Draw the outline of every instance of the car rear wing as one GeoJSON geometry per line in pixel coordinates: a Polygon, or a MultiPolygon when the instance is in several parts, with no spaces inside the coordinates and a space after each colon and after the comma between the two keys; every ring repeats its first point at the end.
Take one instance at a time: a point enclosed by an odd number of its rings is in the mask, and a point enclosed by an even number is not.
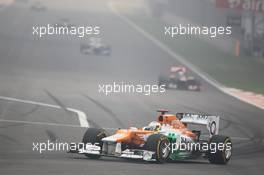
{"type": "Polygon", "coordinates": [[[203,115],[199,114],[185,113],[177,113],[176,115],[180,120],[182,122],[187,124],[204,125],[205,125],[207,129],[209,132],[210,137],[214,136],[212,135],[217,135],[219,132],[219,126],[220,118],[219,116],[203,115]]]}

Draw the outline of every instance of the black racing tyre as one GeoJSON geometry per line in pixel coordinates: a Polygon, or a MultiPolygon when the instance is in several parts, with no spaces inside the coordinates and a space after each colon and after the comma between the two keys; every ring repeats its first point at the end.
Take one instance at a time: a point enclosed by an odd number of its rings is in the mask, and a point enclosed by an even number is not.
{"type": "Polygon", "coordinates": [[[110,46],[107,46],[105,49],[108,51],[106,55],[109,56],[111,56],[112,50],[110,46]]]}
{"type": "Polygon", "coordinates": [[[168,82],[167,78],[161,76],[161,77],[158,78],[158,86],[162,86],[163,85],[165,89],[168,89],[168,82]]]}
{"type": "Polygon", "coordinates": [[[210,163],[215,164],[227,164],[231,157],[232,153],[232,143],[230,138],[226,136],[217,135],[213,135],[209,142],[209,146],[210,148],[208,154],[208,158],[210,163]]]}
{"type": "Polygon", "coordinates": [[[187,86],[188,90],[198,91],[202,90],[200,88],[200,82],[199,81],[195,79],[192,79],[187,81],[187,86]]]}
{"type": "MultiPolygon", "coordinates": [[[[107,135],[105,130],[97,128],[88,128],[85,133],[83,137],[83,143],[85,144],[89,143],[93,144],[98,143],[101,148],[103,144],[101,140],[103,140],[101,139],[107,136],[107,135]]],[[[100,158],[100,155],[89,154],[84,154],[88,157],[91,158],[96,159],[100,158]]]]}
{"type": "Polygon", "coordinates": [[[146,142],[145,147],[146,150],[155,152],[154,157],[158,163],[162,163],[166,162],[169,158],[170,154],[170,142],[166,136],[161,134],[154,134],[149,136],[146,142]]]}

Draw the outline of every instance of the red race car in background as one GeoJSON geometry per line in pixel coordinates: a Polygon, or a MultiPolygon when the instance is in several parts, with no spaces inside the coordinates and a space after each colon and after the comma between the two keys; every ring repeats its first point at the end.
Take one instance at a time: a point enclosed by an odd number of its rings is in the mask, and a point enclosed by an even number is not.
{"type": "Polygon", "coordinates": [[[173,66],[170,68],[170,72],[168,76],[160,76],[158,80],[158,84],[159,86],[164,85],[166,89],[172,89],[185,90],[196,91],[200,91],[201,89],[201,85],[200,81],[199,81],[193,77],[187,75],[187,68],[184,66],[173,66]]]}

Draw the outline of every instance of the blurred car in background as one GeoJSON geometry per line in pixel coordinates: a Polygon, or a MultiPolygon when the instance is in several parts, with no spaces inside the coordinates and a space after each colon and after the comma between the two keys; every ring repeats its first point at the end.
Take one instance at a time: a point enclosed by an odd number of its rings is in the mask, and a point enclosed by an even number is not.
{"type": "Polygon", "coordinates": [[[101,38],[90,38],[88,43],[82,43],[80,46],[80,50],[81,54],[87,55],[91,54],[98,55],[110,56],[111,54],[111,47],[109,45],[105,44],[102,43],[101,38]]]}
{"type": "Polygon", "coordinates": [[[166,90],[167,89],[172,89],[185,90],[196,91],[200,91],[201,89],[201,84],[198,80],[191,76],[186,75],[187,73],[187,68],[184,66],[173,66],[170,68],[170,72],[168,76],[160,76],[158,80],[158,86],[165,85],[166,90]]]}

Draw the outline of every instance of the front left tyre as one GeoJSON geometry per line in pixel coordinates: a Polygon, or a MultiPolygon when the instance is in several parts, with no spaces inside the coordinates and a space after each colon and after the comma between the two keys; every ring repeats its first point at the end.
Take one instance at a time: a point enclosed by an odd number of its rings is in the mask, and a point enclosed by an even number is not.
{"type": "Polygon", "coordinates": [[[155,152],[154,157],[158,163],[163,163],[167,161],[170,155],[170,142],[166,136],[161,134],[152,134],[154,135],[150,135],[147,140],[145,146],[146,150],[155,152]]]}
{"type": "MultiPolygon", "coordinates": [[[[102,149],[103,144],[102,139],[107,136],[106,131],[104,129],[96,128],[88,128],[85,133],[83,137],[83,141],[84,145],[89,144],[94,144],[92,145],[96,144],[101,147],[101,151],[102,149]]],[[[85,156],[86,156],[93,159],[97,159],[101,157],[100,155],[90,154],[85,154],[85,156]]]]}

